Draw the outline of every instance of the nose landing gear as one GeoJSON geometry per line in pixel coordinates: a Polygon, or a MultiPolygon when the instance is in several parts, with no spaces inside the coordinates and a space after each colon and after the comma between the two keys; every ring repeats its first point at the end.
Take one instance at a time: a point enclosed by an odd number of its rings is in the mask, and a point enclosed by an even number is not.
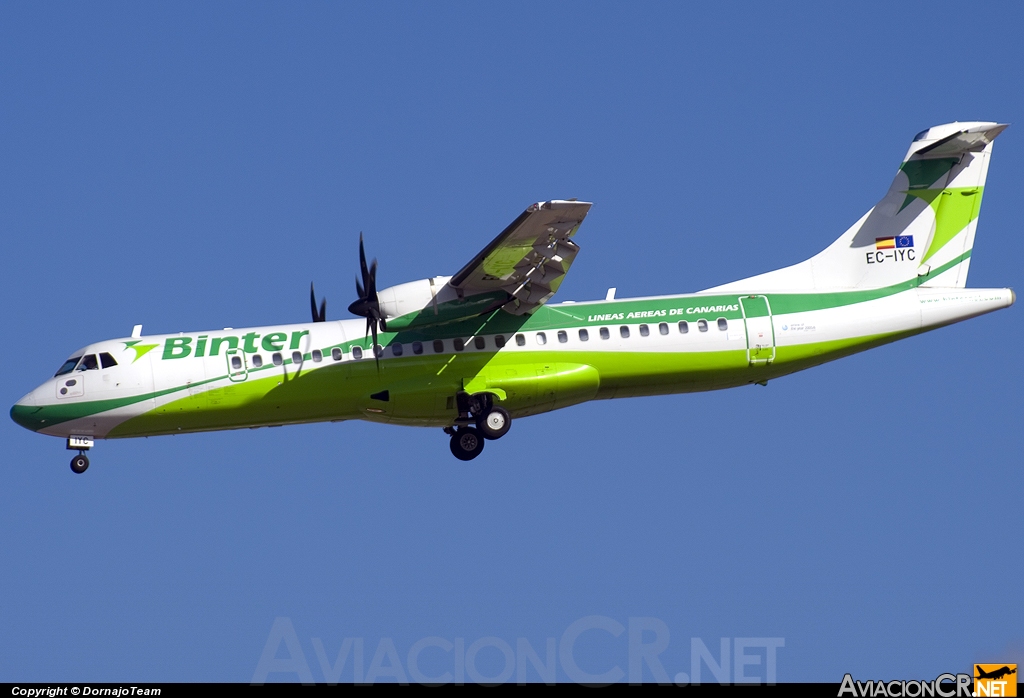
{"type": "Polygon", "coordinates": [[[89,459],[83,452],[72,458],[70,465],[71,470],[76,474],[80,474],[85,472],[89,466],[89,459]]]}
{"type": "Polygon", "coordinates": [[[67,439],[67,449],[79,451],[78,455],[72,458],[70,465],[71,470],[77,474],[85,473],[89,466],[89,459],[84,453],[94,446],[93,438],[86,436],[72,436],[67,439]]]}

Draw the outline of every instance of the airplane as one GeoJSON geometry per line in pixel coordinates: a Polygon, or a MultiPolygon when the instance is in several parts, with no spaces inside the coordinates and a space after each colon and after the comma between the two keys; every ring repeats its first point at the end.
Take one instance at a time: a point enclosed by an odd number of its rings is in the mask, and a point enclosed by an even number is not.
{"type": "Polygon", "coordinates": [[[1009,675],[1016,673],[1016,664],[1012,669],[1007,664],[998,669],[988,672],[981,669],[976,665],[977,675],[973,678],[980,679],[992,679],[997,680],[1009,675]]]}
{"type": "Polygon", "coordinates": [[[703,391],[756,384],[1012,305],[1016,296],[1011,288],[965,288],[993,141],[1007,126],[993,122],[956,122],[925,129],[915,137],[889,189],[879,202],[822,252],[800,263],[691,294],[617,299],[613,288],[602,301],[550,303],[580,250],[574,239],[592,204],[572,199],[533,203],[454,276],[438,276],[377,290],[377,261],[367,264],[361,235],[357,300],[348,308],[358,319],[327,321],[325,299],[318,308],[312,284],[310,323],[144,336],[138,324],[130,336],[94,343],[72,353],[56,373],[12,406],[11,419],[29,430],[66,439],[73,472],[83,473],[96,440],[357,419],[443,429],[454,457],[467,462],[480,455],[487,441],[505,437],[514,420],[593,400],[703,391]]]}

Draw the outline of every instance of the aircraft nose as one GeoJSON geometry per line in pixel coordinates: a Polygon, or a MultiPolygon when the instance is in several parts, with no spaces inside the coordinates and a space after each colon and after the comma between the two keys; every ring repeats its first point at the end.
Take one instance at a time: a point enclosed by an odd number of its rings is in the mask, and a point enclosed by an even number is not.
{"type": "Polygon", "coordinates": [[[41,408],[37,404],[37,400],[33,391],[14,404],[10,411],[10,415],[13,421],[23,427],[36,432],[43,425],[37,415],[41,408]]]}

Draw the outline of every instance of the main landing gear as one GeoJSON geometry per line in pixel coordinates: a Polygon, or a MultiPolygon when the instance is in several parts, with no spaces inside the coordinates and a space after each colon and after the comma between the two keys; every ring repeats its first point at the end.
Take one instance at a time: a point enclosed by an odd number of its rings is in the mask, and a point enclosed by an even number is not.
{"type": "Polygon", "coordinates": [[[70,467],[73,472],[77,474],[82,474],[89,468],[89,459],[84,453],[94,446],[93,438],[86,436],[72,436],[67,439],[67,449],[79,451],[78,455],[73,457],[70,463],[70,467]]]}
{"type": "Polygon", "coordinates": [[[511,427],[512,419],[508,411],[501,407],[493,404],[494,397],[489,393],[483,393],[470,396],[464,393],[456,395],[460,414],[455,427],[445,427],[444,432],[450,435],[450,449],[455,457],[463,461],[469,461],[479,456],[483,449],[486,440],[497,440],[506,434],[511,427]]]}
{"type": "Polygon", "coordinates": [[[453,455],[460,460],[467,461],[474,459],[481,453],[484,447],[484,439],[482,434],[478,429],[471,427],[462,427],[452,431],[450,441],[450,449],[453,455]]]}

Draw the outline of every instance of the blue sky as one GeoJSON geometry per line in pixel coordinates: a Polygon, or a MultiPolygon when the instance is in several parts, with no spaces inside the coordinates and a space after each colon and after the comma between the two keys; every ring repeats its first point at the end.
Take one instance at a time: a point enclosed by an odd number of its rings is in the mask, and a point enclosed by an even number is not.
{"type": "MultiPolygon", "coordinates": [[[[363,230],[382,285],[455,272],[533,200],[574,197],[596,202],[577,238],[583,249],[557,297],[572,300],[691,291],[800,261],[826,246],[882,196],[915,132],[953,119],[1018,122],[1024,106],[1019,4],[992,4],[965,15],[963,3],[884,3],[821,7],[739,4],[485,4],[49,3],[0,7],[0,271],[5,331],[0,392],[8,406],[52,373],[71,351],[91,341],[127,335],[136,322],[152,333],[305,321],[311,279],[337,319],[354,296],[358,233],[363,230]]],[[[63,443],[0,421],[5,449],[0,511],[0,680],[251,680],[277,617],[288,618],[315,681],[325,680],[314,637],[333,661],[345,638],[363,638],[366,665],[388,637],[402,662],[418,639],[527,641],[538,653],[583,618],[657,618],[672,638],[660,658],[670,677],[690,670],[691,637],[719,656],[719,638],[785,638],[776,663],[780,681],[931,677],[979,662],[1024,658],[1024,612],[1020,603],[1021,320],[1015,307],[773,382],[719,393],[602,402],[520,421],[474,463],[455,462],[440,431],[348,423],[99,443],[85,476],[72,475],[63,443]]],[[[1022,288],[1019,192],[1024,184],[1024,145],[1017,125],[995,145],[969,285],[1022,288]]],[[[628,666],[628,637],[590,628],[575,645],[575,659],[590,674],[628,666]]],[[[419,665],[430,675],[454,670],[454,654],[436,647],[423,651],[419,665]]],[[[479,651],[474,666],[492,677],[504,666],[499,642],[479,651]]]]}

